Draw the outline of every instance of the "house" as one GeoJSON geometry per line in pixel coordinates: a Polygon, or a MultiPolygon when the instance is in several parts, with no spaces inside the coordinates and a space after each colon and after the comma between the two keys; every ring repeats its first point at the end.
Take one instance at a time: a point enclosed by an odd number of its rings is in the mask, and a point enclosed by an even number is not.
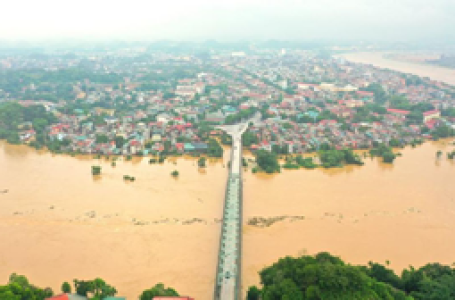
{"type": "Polygon", "coordinates": [[[184,146],[184,151],[187,152],[193,152],[195,150],[194,146],[190,143],[185,143],[184,146]]]}
{"type": "Polygon", "coordinates": [[[175,147],[177,151],[177,152],[182,153],[184,152],[184,144],[182,143],[175,143],[175,147]]]}
{"type": "Polygon", "coordinates": [[[405,116],[409,114],[410,112],[411,111],[396,109],[388,108],[387,111],[388,112],[395,115],[401,116],[405,116]]]}
{"type": "Polygon", "coordinates": [[[224,122],[225,118],[225,116],[219,111],[217,112],[207,114],[205,119],[206,119],[207,122],[221,123],[224,122]]]}
{"type": "Polygon", "coordinates": [[[428,123],[426,122],[432,119],[436,119],[440,118],[441,114],[439,110],[432,110],[430,111],[424,112],[423,115],[424,119],[424,123],[428,123]]]}
{"type": "Polygon", "coordinates": [[[153,300],[194,300],[194,298],[188,297],[172,297],[160,296],[156,296],[158,297],[154,297],[153,300]]]}
{"type": "Polygon", "coordinates": [[[193,143],[194,151],[199,152],[206,152],[208,148],[208,145],[205,143],[193,143]]]}
{"type": "Polygon", "coordinates": [[[171,121],[172,117],[167,114],[163,113],[158,115],[157,115],[156,119],[158,123],[159,122],[166,124],[171,121]]]}
{"type": "Polygon", "coordinates": [[[71,294],[67,293],[65,294],[63,294],[55,296],[48,298],[45,299],[47,300],[86,300],[89,298],[75,294],[71,294]]]}

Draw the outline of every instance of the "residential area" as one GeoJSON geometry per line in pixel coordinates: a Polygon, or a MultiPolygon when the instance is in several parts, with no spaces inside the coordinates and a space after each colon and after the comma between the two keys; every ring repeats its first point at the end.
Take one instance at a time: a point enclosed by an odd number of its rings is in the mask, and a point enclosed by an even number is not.
{"type": "Polygon", "coordinates": [[[322,144],[337,149],[370,148],[378,144],[400,146],[428,139],[436,139],[452,135],[455,127],[455,87],[440,82],[361,64],[355,64],[336,57],[321,57],[307,51],[278,51],[268,50],[231,53],[227,52],[215,53],[203,58],[196,55],[175,55],[163,53],[149,53],[142,49],[131,49],[108,54],[82,54],[47,56],[46,59],[32,57],[3,57],[0,61],[1,76],[0,87],[0,108],[3,112],[2,121],[8,117],[7,110],[43,106],[50,118],[25,117],[13,127],[0,121],[0,137],[14,143],[25,143],[39,148],[46,146],[53,151],[73,153],[131,155],[202,153],[209,151],[209,141],[219,141],[223,134],[215,125],[237,123],[260,111],[262,119],[250,124],[243,145],[254,151],[262,149],[282,154],[311,152],[319,150],[322,144]]]}

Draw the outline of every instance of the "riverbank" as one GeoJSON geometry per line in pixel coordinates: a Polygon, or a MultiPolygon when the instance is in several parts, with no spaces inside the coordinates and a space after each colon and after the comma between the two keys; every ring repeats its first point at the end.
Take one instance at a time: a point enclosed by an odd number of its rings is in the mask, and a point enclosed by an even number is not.
{"type": "Polygon", "coordinates": [[[435,65],[425,64],[413,62],[396,60],[383,57],[389,53],[381,52],[355,52],[353,53],[347,53],[340,56],[346,59],[346,60],[358,63],[369,64],[382,68],[386,68],[404,73],[411,73],[423,77],[428,77],[434,80],[441,81],[455,86],[455,69],[447,68],[435,65]]]}

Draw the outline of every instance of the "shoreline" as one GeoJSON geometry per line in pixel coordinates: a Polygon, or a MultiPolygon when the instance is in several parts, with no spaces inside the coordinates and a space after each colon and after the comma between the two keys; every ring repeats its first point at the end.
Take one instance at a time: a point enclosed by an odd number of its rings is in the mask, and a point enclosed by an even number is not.
{"type": "Polygon", "coordinates": [[[413,74],[422,77],[429,77],[430,79],[443,82],[447,84],[455,86],[455,69],[445,67],[431,64],[420,64],[397,60],[384,57],[385,52],[377,51],[373,51],[371,52],[352,52],[335,55],[335,57],[339,57],[355,63],[369,64],[382,69],[389,69],[406,74],[413,74]]]}

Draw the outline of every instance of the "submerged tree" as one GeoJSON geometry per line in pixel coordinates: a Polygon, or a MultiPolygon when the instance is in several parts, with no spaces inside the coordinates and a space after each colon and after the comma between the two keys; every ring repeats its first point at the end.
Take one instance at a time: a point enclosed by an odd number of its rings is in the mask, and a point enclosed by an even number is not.
{"type": "Polygon", "coordinates": [[[100,175],[101,173],[101,166],[92,166],[92,175],[100,175]]]}

